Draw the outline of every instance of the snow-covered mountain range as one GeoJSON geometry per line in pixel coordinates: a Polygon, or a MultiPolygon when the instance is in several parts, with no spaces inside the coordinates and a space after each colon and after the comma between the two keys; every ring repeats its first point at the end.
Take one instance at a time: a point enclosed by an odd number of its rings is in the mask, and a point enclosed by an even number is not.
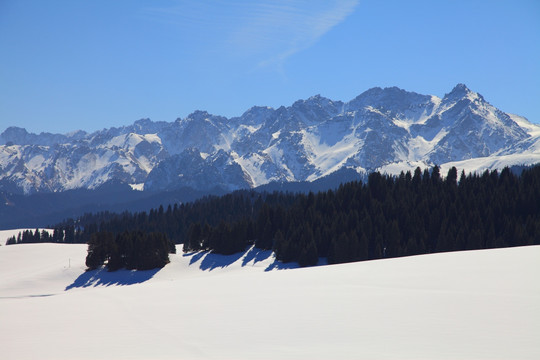
{"type": "Polygon", "coordinates": [[[140,120],[129,126],[106,129],[92,133],[82,131],[66,134],[30,134],[23,128],[9,127],[0,136],[0,190],[25,193],[54,192],[79,188],[94,188],[111,181],[131,184],[134,188],[155,191],[186,187],[202,190],[220,188],[226,190],[255,187],[274,181],[312,181],[345,168],[353,169],[362,174],[376,170],[391,173],[438,164],[444,170],[452,165],[470,172],[513,165],[527,165],[540,162],[540,127],[519,116],[502,112],[462,84],[458,85],[442,98],[410,92],[397,88],[372,88],[348,102],[334,101],[318,95],[276,109],[254,106],[239,117],[229,118],[198,111],[173,122],[154,122],[148,119],[140,120]]]}

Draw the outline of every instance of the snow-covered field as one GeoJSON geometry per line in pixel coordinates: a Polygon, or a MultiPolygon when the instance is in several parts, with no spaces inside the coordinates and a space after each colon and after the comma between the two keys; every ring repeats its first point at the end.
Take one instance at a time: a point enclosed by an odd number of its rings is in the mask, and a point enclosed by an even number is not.
{"type": "Polygon", "coordinates": [[[113,273],[84,271],[86,245],[32,244],[28,245],[0,246],[0,359],[341,359],[540,359],[540,246],[441,254],[300,269],[279,269],[269,253],[252,249],[245,254],[226,257],[205,254],[171,255],[171,263],[161,270],[135,273],[124,271],[113,273]]]}

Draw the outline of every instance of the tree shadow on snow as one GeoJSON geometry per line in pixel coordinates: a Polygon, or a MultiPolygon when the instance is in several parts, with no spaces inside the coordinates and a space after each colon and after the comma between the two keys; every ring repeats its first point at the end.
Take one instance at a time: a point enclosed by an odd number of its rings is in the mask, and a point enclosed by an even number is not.
{"type": "Polygon", "coordinates": [[[274,259],[274,261],[268,265],[265,269],[265,273],[266,272],[274,270],[279,270],[296,269],[300,267],[298,263],[294,262],[284,263],[274,259]]]}
{"type": "Polygon", "coordinates": [[[66,287],[65,291],[75,288],[81,288],[103,286],[119,285],[122,286],[142,283],[151,279],[157,272],[161,270],[160,268],[149,270],[128,270],[124,269],[112,272],[107,271],[104,267],[99,269],[87,271],[83,273],[70,285],[66,287]]]}
{"type": "MultiPolygon", "coordinates": [[[[272,263],[271,263],[267,266],[265,270],[266,272],[274,270],[280,270],[297,269],[301,268],[298,262],[292,262],[284,263],[274,258],[272,263]]],[[[323,266],[328,265],[328,262],[326,258],[320,258],[315,266],[323,266]]],[[[270,254],[272,254],[272,251],[270,251],[270,254]]]]}
{"type": "MultiPolygon", "coordinates": [[[[251,266],[269,259],[273,254],[273,250],[262,250],[253,246],[246,251],[237,253],[230,255],[225,255],[217,254],[207,251],[186,253],[182,256],[190,257],[190,267],[200,262],[199,267],[202,270],[206,270],[211,271],[217,268],[225,268],[240,260],[241,259],[241,267],[251,266]]],[[[265,271],[280,270],[300,268],[297,262],[283,263],[274,259],[265,269],[265,271]]]]}
{"type": "Polygon", "coordinates": [[[217,268],[223,268],[227,267],[231,265],[240,259],[244,254],[243,252],[236,253],[231,255],[212,254],[211,252],[206,254],[202,260],[199,266],[201,270],[207,270],[211,271],[217,268]]]}
{"type": "Polygon", "coordinates": [[[251,247],[245,254],[245,256],[242,262],[242,266],[246,266],[249,262],[253,261],[255,263],[263,261],[269,258],[272,254],[272,250],[262,250],[255,247],[251,247]]]}
{"type": "Polygon", "coordinates": [[[205,251],[204,252],[200,251],[202,252],[198,252],[186,253],[183,255],[184,257],[189,256],[191,256],[190,262],[190,266],[194,264],[203,258],[209,253],[205,251]]]}
{"type": "Polygon", "coordinates": [[[196,252],[186,253],[182,255],[185,257],[191,257],[190,260],[189,265],[192,266],[199,262],[200,262],[199,268],[202,270],[206,270],[211,271],[217,268],[223,268],[227,267],[231,265],[240,259],[244,254],[244,252],[241,252],[230,255],[224,255],[212,253],[211,251],[199,251],[201,252],[196,252]]]}

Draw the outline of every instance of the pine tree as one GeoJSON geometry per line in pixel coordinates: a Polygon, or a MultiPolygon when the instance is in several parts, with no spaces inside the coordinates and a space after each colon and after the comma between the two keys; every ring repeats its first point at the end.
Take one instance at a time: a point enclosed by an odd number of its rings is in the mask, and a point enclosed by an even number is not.
{"type": "Polygon", "coordinates": [[[393,220],[390,225],[385,232],[385,245],[386,243],[385,252],[385,257],[396,257],[401,256],[400,233],[397,221],[393,220]]]}
{"type": "Polygon", "coordinates": [[[358,241],[358,249],[357,260],[361,261],[366,260],[368,260],[369,256],[369,250],[368,252],[369,243],[368,239],[364,233],[362,233],[358,241]]]}
{"type": "Polygon", "coordinates": [[[318,260],[318,254],[317,247],[315,241],[313,232],[309,226],[305,226],[300,240],[301,248],[299,252],[298,261],[301,267],[308,266],[312,266],[317,264],[318,260]]]}
{"type": "Polygon", "coordinates": [[[276,255],[277,259],[282,261],[285,256],[284,255],[288,250],[288,243],[285,239],[282,232],[278,229],[275,234],[274,237],[274,247],[273,249],[276,255]]]}
{"type": "Polygon", "coordinates": [[[268,250],[272,249],[273,245],[273,240],[274,230],[271,223],[269,218],[267,216],[255,242],[256,247],[264,250],[268,250]]]}
{"type": "Polygon", "coordinates": [[[448,172],[446,179],[446,184],[450,186],[457,186],[457,170],[455,167],[451,167],[448,172]]]}

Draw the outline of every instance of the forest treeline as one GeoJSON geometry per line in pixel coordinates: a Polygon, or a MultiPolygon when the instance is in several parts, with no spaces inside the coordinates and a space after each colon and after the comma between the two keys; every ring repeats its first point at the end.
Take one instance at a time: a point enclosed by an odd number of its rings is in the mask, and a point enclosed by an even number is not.
{"type": "Polygon", "coordinates": [[[394,177],[373,173],[369,175],[367,184],[353,182],[341,185],[337,190],[305,195],[296,195],[296,201],[289,207],[264,204],[255,220],[245,219],[231,223],[223,221],[216,226],[199,223],[192,224],[184,244],[184,251],[209,250],[225,254],[240,251],[253,241],[258,248],[274,250],[277,259],[284,262],[297,261],[303,266],[315,265],[320,257],[327,257],[330,264],[429,253],[540,244],[540,166],[525,170],[519,178],[507,168],[500,171],[487,171],[480,175],[474,174],[466,175],[462,172],[458,183],[458,174],[455,168],[450,169],[445,179],[441,178],[440,169],[436,165],[431,172],[417,168],[413,173],[408,172],[394,177]]]}
{"type": "Polygon", "coordinates": [[[56,226],[53,230],[52,235],[48,230],[42,229],[41,232],[39,228],[34,231],[28,230],[20,231],[17,236],[12,236],[7,239],[6,245],[20,244],[31,243],[46,243],[50,242],[55,243],[76,243],[75,227],[71,225],[72,226],[56,226]]]}
{"type": "Polygon", "coordinates": [[[315,264],[319,257],[327,257],[330,264],[438,252],[540,244],[540,165],[525,169],[519,177],[507,168],[500,171],[486,171],[481,174],[460,174],[452,167],[445,177],[441,176],[439,167],[435,166],[431,171],[418,168],[413,172],[401,173],[398,177],[383,175],[377,172],[369,175],[367,183],[351,182],[340,185],[339,189],[309,194],[237,192],[220,197],[208,197],[192,203],[161,207],[148,212],[115,214],[106,213],[88,214],[74,221],[68,221],[55,227],[56,232],[65,236],[60,242],[89,242],[93,234],[100,232],[119,234],[127,230],[145,233],[160,232],[177,244],[183,244],[183,251],[211,250],[216,253],[229,254],[241,251],[252,244],[261,249],[273,250],[280,262],[298,261],[303,267],[315,264]]]}

